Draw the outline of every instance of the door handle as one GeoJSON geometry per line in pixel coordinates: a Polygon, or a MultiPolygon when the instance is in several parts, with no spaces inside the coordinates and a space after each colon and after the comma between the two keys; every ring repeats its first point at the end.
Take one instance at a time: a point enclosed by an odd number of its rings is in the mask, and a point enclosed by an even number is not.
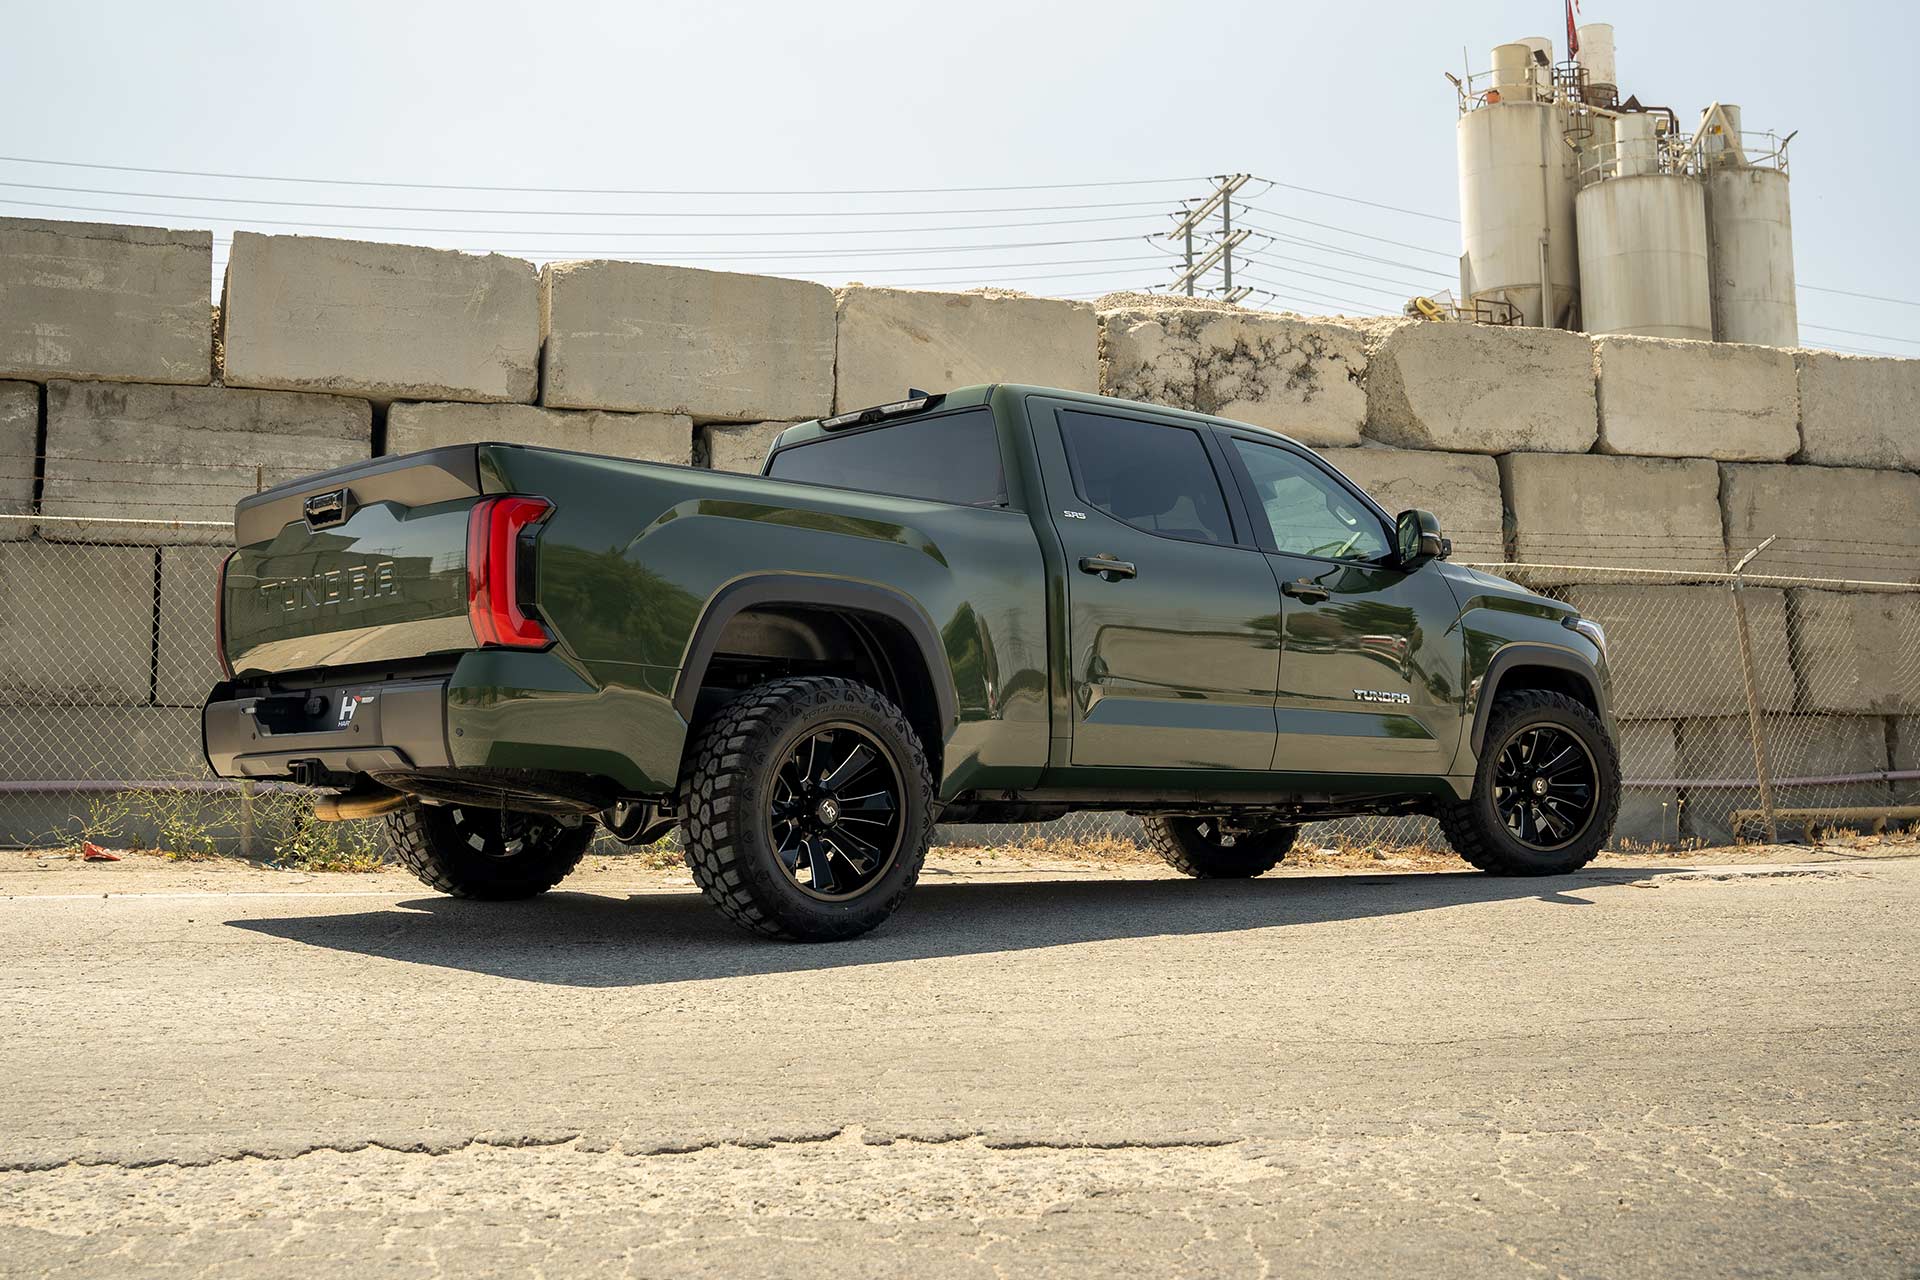
{"type": "Polygon", "coordinates": [[[1081,558],[1078,563],[1081,571],[1091,574],[1097,574],[1110,582],[1137,577],[1136,567],[1133,563],[1102,555],[1094,555],[1081,558]]]}
{"type": "Polygon", "coordinates": [[[1329,591],[1308,581],[1307,580],[1282,582],[1280,589],[1282,594],[1305,603],[1316,603],[1326,601],[1330,595],[1329,591]]]}

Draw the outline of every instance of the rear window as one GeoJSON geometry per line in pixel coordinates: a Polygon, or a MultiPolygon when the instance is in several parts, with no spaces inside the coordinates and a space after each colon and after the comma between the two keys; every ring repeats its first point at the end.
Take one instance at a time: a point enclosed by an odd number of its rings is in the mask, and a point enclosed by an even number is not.
{"type": "Polygon", "coordinates": [[[1004,477],[992,412],[982,407],[830,436],[776,452],[767,471],[770,477],[964,505],[997,506],[1006,502],[1004,477]]]}

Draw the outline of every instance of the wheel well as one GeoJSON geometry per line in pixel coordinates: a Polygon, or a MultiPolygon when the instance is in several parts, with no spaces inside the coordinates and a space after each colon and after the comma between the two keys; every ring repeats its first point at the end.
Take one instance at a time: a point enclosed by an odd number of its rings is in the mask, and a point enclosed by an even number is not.
{"type": "Polygon", "coordinates": [[[1604,723],[1609,722],[1608,693],[1593,665],[1578,655],[1554,646],[1528,643],[1511,645],[1496,652],[1484,673],[1473,720],[1471,745],[1476,756],[1483,748],[1488,722],[1495,703],[1501,694],[1524,689],[1560,693],[1590,709],[1604,723]]]}
{"type": "Polygon", "coordinates": [[[715,705],[753,685],[788,675],[840,675],[872,686],[898,705],[920,738],[934,772],[939,776],[945,728],[932,672],[913,634],[898,619],[862,610],[789,603],[767,603],[747,608],[732,616],[723,626],[701,679],[698,713],[703,716],[715,705]]]}
{"type": "Polygon", "coordinates": [[[1521,665],[1502,672],[1494,693],[1494,697],[1510,693],[1529,690],[1561,693],[1588,707],[1598,715],[1603,709],[1591,683],[1579,674],[1565,669],[1545,666],[1521,665]]]}

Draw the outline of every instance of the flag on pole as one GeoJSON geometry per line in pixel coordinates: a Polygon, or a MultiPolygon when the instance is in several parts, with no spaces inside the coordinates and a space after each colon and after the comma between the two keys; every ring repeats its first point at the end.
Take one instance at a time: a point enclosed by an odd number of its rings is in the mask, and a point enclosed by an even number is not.
{"type": "Polygon", "coordinates": [[[1577,15],[1579,8],[1578,0],[1566,0],[1567,53],[1570,60],[1579,54],[1580,46],[1577,30],[1577,15]]]}

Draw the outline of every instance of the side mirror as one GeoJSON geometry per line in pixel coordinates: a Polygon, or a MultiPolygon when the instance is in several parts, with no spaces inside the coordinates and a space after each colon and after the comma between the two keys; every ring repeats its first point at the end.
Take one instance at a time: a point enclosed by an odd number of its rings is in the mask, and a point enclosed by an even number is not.
{"type": "Polygon", "coordinates": [[[1411,509],[1399,514],[1396,521],[1396,549],[1399,568],[1414,569],[1433,559],[1445,559],[1450,556],[1452,549],[1451,541],[1442,536],[1438,520],[1430,511],[1411,509]]]}

